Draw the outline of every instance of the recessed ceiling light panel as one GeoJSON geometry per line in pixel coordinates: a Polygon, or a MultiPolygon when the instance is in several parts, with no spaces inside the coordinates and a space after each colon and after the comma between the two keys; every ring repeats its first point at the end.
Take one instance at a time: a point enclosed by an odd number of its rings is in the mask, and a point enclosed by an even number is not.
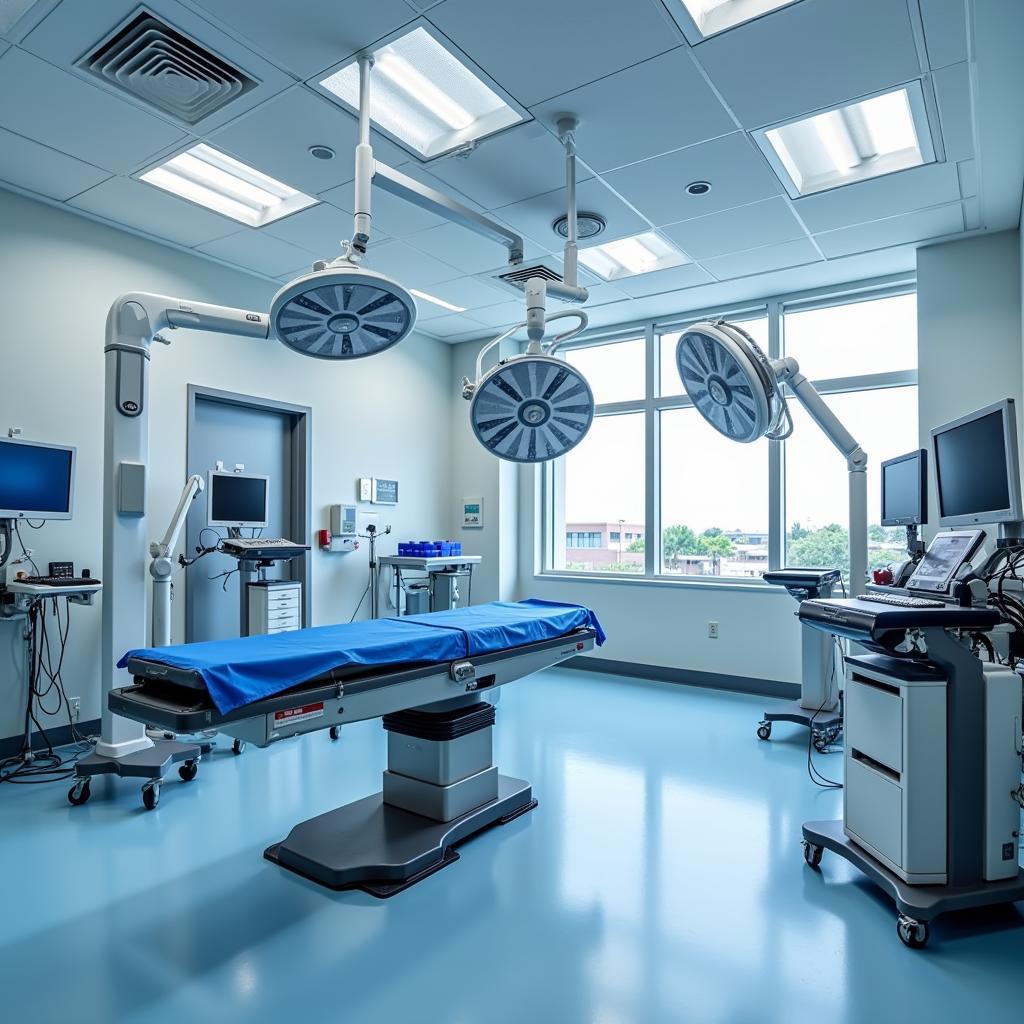
{"type": "Polygon", "coordinates": [[[689,262],[682,252],[655,232],[651,231],[580,249],[578,257],[580,262],[604,280],[611,281],[683,265],[689,262]]]}
{"type": "Polygon", "coordinates": [[[696,42],[796,2],[796,0],[668,0],[670,11],[681,16],[677,18],[688,36],[696,32],[696,38],[690,41],[696,42]]]}
{"type": "Polygon", "coordinates": [[[409,290],[412,295],[418,298],[455,313],[460,313],[465,312],[466,308],[454,304],[425,292],[411,287],[409,290]]]}
{"type": "Polygon", "coordinates": [[[139,175],[141,180],[252,227],[260,227],[315,204],[317,200],[205,144],[199,144],[139,175]]]}
{"type": "Polygon", "coordinates": [[[914,82],[904,87],[837,108],[757,132],[755,137],[792,197],[796,198],[836,187],[929,163],[935,159],[920,82],[914,82]]]}
{"type": "MultiPolygon", "coordinates": [[[[376,127],[421,159],[429,160],[525,120],[527,115],[504,96],[421,24],[372,50],[374,85],[371,95],[370,116],[376,127]]],[[[353,111],[358,112],[359,80],[358,62],[354,59],[319,81],[319,87],[353,111]]]]}

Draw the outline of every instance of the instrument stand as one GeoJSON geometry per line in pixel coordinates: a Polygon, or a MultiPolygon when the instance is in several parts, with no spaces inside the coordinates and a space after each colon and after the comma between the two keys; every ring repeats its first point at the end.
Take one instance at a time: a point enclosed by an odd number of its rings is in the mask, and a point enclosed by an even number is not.
{"type": "Polygon", "coordinates": [[[1024,900],[1024,872],[1019,870],[1013,878],[989,882],[984,880],[984,855],[982,838],[985,834],[986,794],[986,738],[985,701],[981,662],[942,628],[923,629],[930,661],[946,675],[947,814],[946,818],[947,884],[908,884],[845,835],[843,820],[806,822],[802,827],[805,862],[817,870],[824,850],[832,851],[851,863],[893,899],[898,911],[897,932],[906,946],[920,948],[928,942],[930,921],[942,913],[1024,900]]]}
{"type": "Polygon", "coordinates": [[[529,782],[500,775],[492,762],[492,738],[495,707],[471,695],[423,708],[384,716],[383,724],[388,733],[388,769],[384,772],[383,791],[296,825],[285,839],[264,851],[267,859],[333,890],[359,889],[381,899],[395,895],[460,858],[454,847],[487,828],[510,821],[537,806],[529,782]]]}

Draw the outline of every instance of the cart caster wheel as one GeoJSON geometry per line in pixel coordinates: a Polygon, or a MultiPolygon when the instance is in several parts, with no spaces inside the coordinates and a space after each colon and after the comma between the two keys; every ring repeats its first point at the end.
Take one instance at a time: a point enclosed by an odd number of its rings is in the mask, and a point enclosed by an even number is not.
{"type": "Polygon", "coordinates": [[[85,804],[89,799],[91,795],[90,779],[78,780],[70,789],[68,793],[68,800],[72,805],[77,806],[85,804]]]}
{"type": "Polygon", "coordinates": [[[330,739],[335,741],[339,739],[341,734],[341,726],[331,726],[329,732],[330,739]]]}
{"type": "Polygon", "coordinates": [[[198,771],[198,762],[195,760],[188,760],[178,767],[178,773],[181,779],[186,782],[190,782],[196,778],[198,771]]]}
{"type": "Polygon", "coordinates": [[[142,799],[146,810],[152,810],[156,808],[159,802],[160,796],[160,782],[152,782],[145,785],[142,790],[142,799]]]}
{"type": "Polygon", "coordinates": [[[804,859],[807,865],[814,869],[818,869],[821,863],[823,852],[823,848],[804,839],[803,846],[804,859]]]}
{"type": "Polygon", "coordinates": [[[927,944],[929,936],[929,930],[927,922],[921,922],[906,915],[901,914],[897,921],[897,932],[901,941],[910,949],[921,949],[927,944]]]}
{"type": "Polygon", "coordinates": [[[770,739],[772,730],[772,724],[766,721],[762,721],[757,728],[757,735],[760,740],[766,741],[770,739]]]}
{"type": "Polygon", "coordinates": [[[232,753],[237,756],[242,754],[245,751],[246,743],[239,739],[234,739],[232,746],[232,753]]]}

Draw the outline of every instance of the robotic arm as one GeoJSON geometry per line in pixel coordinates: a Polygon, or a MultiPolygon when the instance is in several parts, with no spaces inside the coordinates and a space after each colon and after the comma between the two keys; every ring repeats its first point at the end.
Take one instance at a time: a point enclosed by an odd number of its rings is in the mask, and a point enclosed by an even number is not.
{"type": "Polygon", "coordinates": [[[151,561],[149,571],[152,578],[153,605],[152,646],[157,647],[169,646],[171,642],[172,557],[185,524],[192,501],[203,492],[205,486],[202,476],[193,475],[188,478],[174,515],[162,540],[150,544],[151,561]]]}

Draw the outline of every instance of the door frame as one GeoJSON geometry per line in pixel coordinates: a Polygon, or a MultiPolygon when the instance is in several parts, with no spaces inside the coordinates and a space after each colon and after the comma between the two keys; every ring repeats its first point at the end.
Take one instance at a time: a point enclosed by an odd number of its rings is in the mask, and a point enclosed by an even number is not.
{"type": "MultiPolygon", "coordinates": [[[[302,583],[302,626],[307,629],[311,624],[312,484],[312,408],[261,397],[226,391],[189,383],[187,387],[186,475],[197,472],[206,477],[207,469],[194,469],[198,456],[194,450],[196,434],[196,401],[212,402],[249,410],[278,413],[290,419],[291,426],[289,434],[291,477],[289,484],[289,517],[292,527],[290,539],[311,546],[305,555],[290,561],[290,579],[302,583]],[[302,536],[295,536],[295,524],[301,524],[302,536]]],[[[186,596],[186,636],[193,635],[192,607],[186,596]]]]}

